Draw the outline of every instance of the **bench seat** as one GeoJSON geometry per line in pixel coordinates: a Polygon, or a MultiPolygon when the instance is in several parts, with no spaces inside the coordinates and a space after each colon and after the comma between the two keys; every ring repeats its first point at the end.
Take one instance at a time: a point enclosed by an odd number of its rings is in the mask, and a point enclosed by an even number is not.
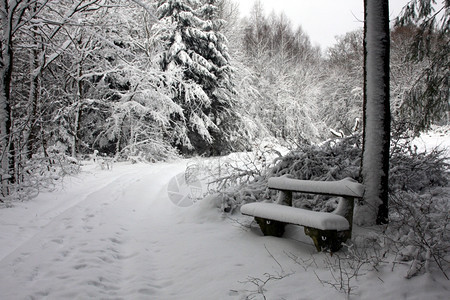
{"type": "Polygon", "coordinates": [[[349,223],[345,217],[331,213],[322,212],[318,212],[272,203],[258,203],[249,203],[241,206],[241,212],[242,214],[291,224],[315,228],[322,230],[334,230],[341,231],[350,229],[349,223]]]}
{"type": "Polygon", "coordinates": [[[339,250],[345,242],[351,238],[353,218],[354,199],[363,197],[365,187],[349,177],[342,180],[329,182],[302,180],[293,179],[285,175],[280,177],[269,178],[268,183],[268,188],[274,190],[279,190],[277,203],[249,203],[241,206],[241,212],[242,214],[254,217],[264,235],[280,237],[284,234],[286,224],[290,224],[299,225],[304,227],[305,234],[311,237],[317,250],[334,252],[339,250]],[[311,211],[293,207],[292,196],[293,192],[314,194],[341,197],[336,209],[331,213],[311,211]]]}

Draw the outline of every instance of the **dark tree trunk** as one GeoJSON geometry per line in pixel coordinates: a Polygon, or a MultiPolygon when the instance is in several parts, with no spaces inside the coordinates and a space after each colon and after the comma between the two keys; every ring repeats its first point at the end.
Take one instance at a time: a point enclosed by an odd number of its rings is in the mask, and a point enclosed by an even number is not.
{"type": "MultiPolygon", "coordinates": [[[[39,39],[38,33],[39,31],[39,26],[33,26],[32,37],[33,35],[33,46],[30,53],[30,86],[29,90],[28,113],[28,119],[27,130],[25,139],[26,149],[26,158],[31,159],[34,152],[35,144],[37,144],[38,134],[38,107],[40,90],[40,74],[42,70],[40,59],[40,57],[43,52],[43,43],[39,39]]],[[[31,10],[34,15],[38,11],[37,3],[34,4],[31,10]]]]}
{"type": "MultiPolygon", "coordinates": [[[[28,106],[28,120],[27,129],[26,142],[25,140],[27,150],[26,155],[27,159],[31,159],[34,151],[34,144],[36,143],[38,131],[37,128],[37,118],[39,95],[39,76],[36,74],[32,74],[30,80],[29,101],[28,106]]],[[[31,63],[31,72],[34,73],[39,66],[38,63],[38,50],[33,49],[30,57],[31,63]]]]}
{"type": "Polygon", "coordinates": [[[388,224],[388,185],[389,163],[390,131],[389,73],[390,40],[389,33],[389,13],[388,0],[364,0],[365,19],[364,28],[364,115],[364,134],[362,168],[362,172],[365,189],[364,204],[370,212],[367,219],[362,223],[371,224],[388,224]]]}
{"type": "Polygon", "coordinates": [[[3,28],[0,29],[0,158],[1,164],[0,168],[3,170],[3,174],[0,178],[3,196],[9,193],[8,188],[8,184],[14,181],[14,146],[12,142],[11,129],[12,124],[11,115],[11,104],[10,93],[12,73],[13,63],[12,32],[12,20],[8,15],[9,7],[7,2],[2,1],[0,7],[2,10],[0,17],[0,24],[3,28]]]}

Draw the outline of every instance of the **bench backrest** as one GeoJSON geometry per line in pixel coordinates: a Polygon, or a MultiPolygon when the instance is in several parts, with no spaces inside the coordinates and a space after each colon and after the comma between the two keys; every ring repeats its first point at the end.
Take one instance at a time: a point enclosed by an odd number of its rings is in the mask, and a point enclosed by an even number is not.
{"type": "Polygon", "coordinates": [[[364,186],[351,178],[347,178],[337,181],[314,181],[293,179],[285,176],[281,177],[275,177],[269,178],[268,183],[269,190],[270,189],[285,191],[307,193],[324,195],[357,198],[363,198],[364,186]]]}

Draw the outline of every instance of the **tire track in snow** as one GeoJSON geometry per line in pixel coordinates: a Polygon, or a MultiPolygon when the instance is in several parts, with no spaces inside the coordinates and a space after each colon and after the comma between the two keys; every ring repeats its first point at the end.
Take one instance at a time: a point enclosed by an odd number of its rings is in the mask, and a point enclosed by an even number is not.
{"type": "Polygon", "coordinates": [[[134,215],[126,219],[129,221],[126,228],[126,235],[127,239],[121,243],[121,271],[120,290],[117,295],[126,299],[153,299],[167,287],[172,281],[161,280],[159,273],[157,262],[154,260],[157,256],[159,240],[157,239],[162,236],[152,234],[159,228],[161,219],[166,215],[164,209],[171,205],[167,198],[166,185],[171,178],[184,169],[180,169],[180,165],[171,167],[167,165],[164,169],[154,173],[145,175],[124,191],[122,198],[128,200],[127,204],[134,215]]]}
{"type": "Polygon", "coordinates": [[[137,171],[134,175],[123,175],[97,190],[86,195],[85,199],[65,210],[43,227],[40,232],[21,245],[13,252],[0,261],[0,298],[7,299],[40,298],[44,297],[53,299],[70,298],[126,298],[140,298],[145,299],[154,294],[162,287],[158,282],[155,266],[152,262],[155,241],[143,238],[151,228],[139,228],[140,224],[148,215],[157,199],[151,199],[160,192],[163,180],[168,180],[179,171],[179,166],[168,169],[167,165],[137,171]],[[33,291],[31,295],[27,294],[21,295],[21,290],[9,289],[13,286],[24,287],[23,291],[33,291]],[[141,191],[148,191],[144,195],[141,191]],[[148,184],[153,181],[154,185],[148,184]]]}
{"type": "MultiPolygon", "coordinates": [[[[27,209],[33,210],[33,216],[20,220],[21,226],[15,227],[18,221],[10,218],[9,210],[0,211],[3,213],[0,220],[0,224],[6,227],[4,234],[14,236],[15,243],[11,245],[3,245],[0,254],[0,261],[9,255],[15,252],[19,248],[37,235],[56,218],[85,200],[91,194],[110,185],[112,181],[120,181],[120,179],[135,173],[128,171],[118,175],[108,176],[108,173],[104,173],[90,174],[82,173],[82,180],[75,177],[70,177],[61,182],[63,191],[68,191],[64,194],[58,191],[56,199],[53,192],[43,192],[40,196],[48,201],[56,203],[49,209],[40,207],[41,203],[35,199],[25,204],[27,209]],[[66,183],[70,187],[66,188],[66,183]]],[[[47,207],[44,200],[44,207],[47,207]]],[[[0,243],[2,242],[0,235],[0,243]]],[[[9,241],[13,239],[8,238],[9,241]]]]}

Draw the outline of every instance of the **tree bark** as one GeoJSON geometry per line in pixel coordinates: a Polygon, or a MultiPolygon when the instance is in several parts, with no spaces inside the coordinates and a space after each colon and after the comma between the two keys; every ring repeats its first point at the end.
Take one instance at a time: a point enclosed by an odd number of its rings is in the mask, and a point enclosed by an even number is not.
{"type": "Polygon", "coordinates": [[[0,152],[1,168],[0,177],[2,188],[2,195],[8,195],[8,185],[13,179],[14,161],[13,148],[11,136],[11,106],[10,91],[13,61],[12,34],[13,28],[12,19],[9,6],[7,1],[0,1],[0,23],[2,28],[0,32],[0,152]]]}
{"type": "Polygon", "coordinates": [[[83,76],[82,65],[83,61],[81,59],[78,65],[76,87],[76,95],[75,118],[73,128],[73,139],[72,143],[71,156],[75,158],[79,150],[79,133],[81,124],[82,110],[82,99],[83,95],[82,86],[82,74],[83,76]]]}
{"type": "MultiPolygon", "coordinates": [[[[42,61],[40,61],[40,57],[43,52],[42,45],[44,44],[39,40],[38,31],[38,26],[33,26],[32,34],[33,38],[33,46],[30,52],[30,83],[28,103],[28,112],[27,110],[28,117],[25,136],[26,154],[27,159],[31,159],[34,151],[35,151],[34,146],[37,142],[38,133],[37,129],[38,113],[38,107],[40,92],[40,77],[42,69],[42,61]]],[[[38,8],[35,2],[31,10],[33,15],[37,12],[38,8]]]]}
{"type": "Polygon", "coordinates": [[[362,171],[363,180],[365,188],[363,203],[367,212],[359,223],[372,224],[388,224],[388,196],[390,129],[389,71],[390,42],[389,31],[389,15],[388,0],[364,0],[365,21],[364,26],[364,108],[363,116],[364,120],[362,171]]]}
{"type": "Polygon", "coordinates": [[[31,160],[34,150],[34,144],[36,143],[37,135],[37,130],[36,126],[37,121],[39,94],[39,76],[35,73],[38,67],[38,50],[36,49],[31,50],[30,59],[31,72],[30,81],[28,109],[28,114],[26,138],[25,142],[27,151],[26,152],[26,157],[31,160]]]}

